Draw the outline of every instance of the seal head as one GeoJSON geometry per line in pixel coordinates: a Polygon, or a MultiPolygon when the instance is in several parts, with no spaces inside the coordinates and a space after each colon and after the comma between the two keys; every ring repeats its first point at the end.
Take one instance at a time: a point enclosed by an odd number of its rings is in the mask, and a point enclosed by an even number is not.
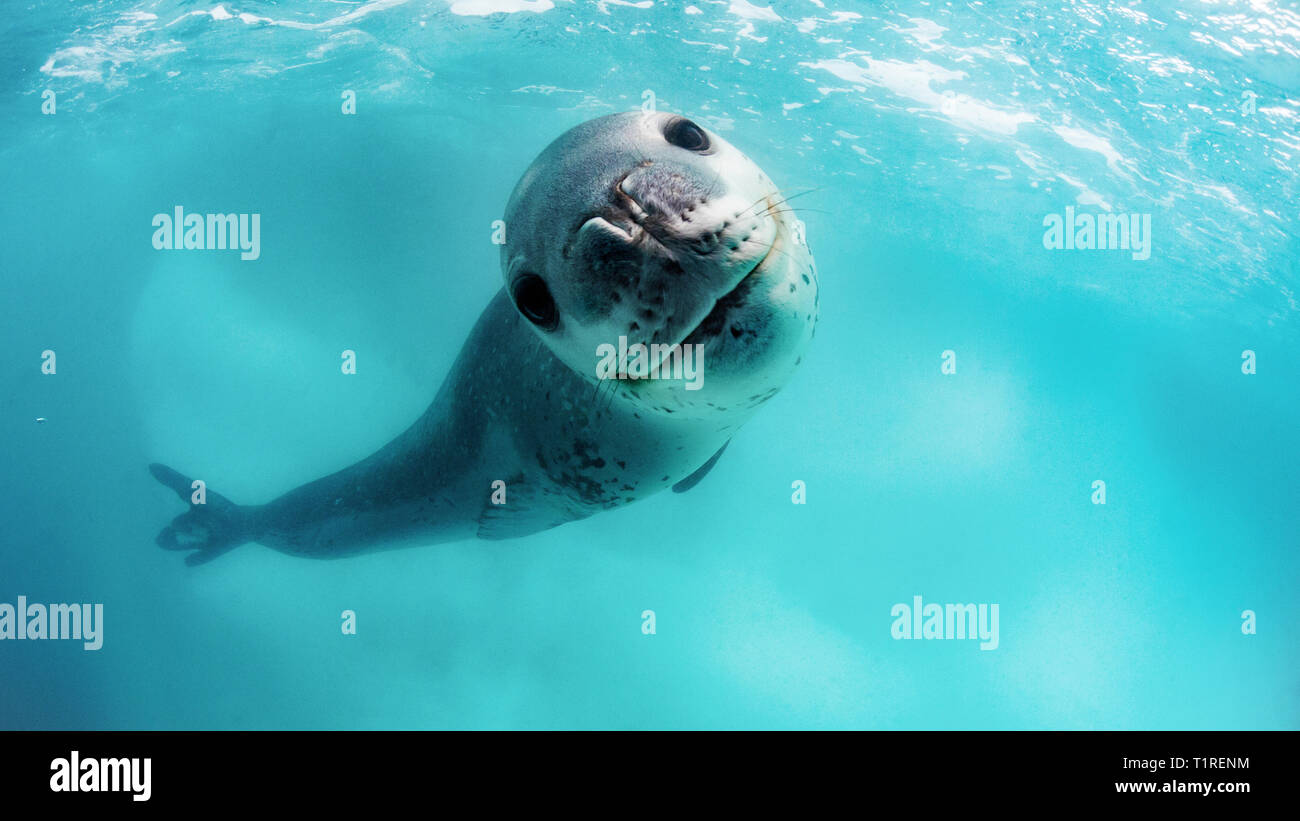
{"type": "Polygon", "coordinates": [[[729,142],[685,117],[664,113],[629,112],[595,119],[569,130],[540,154],[515,187],[506,210],[507,240],[501,251],[506,293],[545,344],[574,371],[594,379],[598,348],[620,342],[662,351],[674,345],[700,345],[707,376],[701,391],[694,392],[672,379],[639,383],[633,392],[657,404],[668,402],[687,410],[758,405],[783,385],[811,337],[817,314],[817,273],[800,224],[768,176],[729,142]]]}

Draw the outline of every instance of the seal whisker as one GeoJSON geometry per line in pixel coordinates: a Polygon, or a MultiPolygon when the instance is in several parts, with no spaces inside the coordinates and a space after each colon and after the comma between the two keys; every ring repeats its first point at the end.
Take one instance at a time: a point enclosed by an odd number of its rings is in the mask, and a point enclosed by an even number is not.
{"type": "Polygon", "coordinates": [[[737,213],[737,218],[747,216],[750,211],[761,203],[768,199],[769,194],[764,194],[740,212],[737,213]]]}
{"type": "Polygon", "coordinates": [[[793,262],[797,262],[794,256],[789,252],[784,249],[776,247],[769,249],[769,253],[774,253],[792,261],[793,262]]]}
{"type": "Polygon", "coordinates": [[[820,188],[815,188],[795,194],[783,197],[774,202],[769,206],[769,210],[786,204],[793,200],[810,193],[815,193],[820,188]]]}
{"type": "Polygon", "coordinates": [[[611,409],[617,396],[619,389],[619,385],[617,380],[610,380],[612,384],[608,392],[608,396],[605,408],[607,412],[611,409]]]}
{"type": "MultiPolygon", "coordinates": [[[[793,199],[821,190],[822,186],[818,186],[787,196],[781,196],[775,201],[769,201],[768,210],[784,204],[793,199]]],[[[746,216],[757,206],[765,200],[769,199],[770,195],[765,195],[755,202],[741,212],[738,216],[746,216]]],[[[760,213],[753,216],[761,216],[764,214],[760,213]]]]}
{"type": "Polygon", "coordinates": [[[808,213],[831,214],[832,212],[821,209],[815,209],[802,207],[798,208],[790,207],[792,208],[780,208],[775,210],[771,210],[763,212],[764,215],[771,215],[781,213],[808,213]]]}

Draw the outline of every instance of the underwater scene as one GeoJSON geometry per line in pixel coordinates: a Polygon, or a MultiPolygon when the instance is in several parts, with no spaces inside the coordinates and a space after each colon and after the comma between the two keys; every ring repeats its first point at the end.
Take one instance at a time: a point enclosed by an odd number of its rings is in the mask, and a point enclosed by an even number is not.
{"type": "Polygon", "coordinates": [[[1300,243],[1300,6],[1267,0],[1041,2],[750,0],[124,0],[13,5],[0,24],[4,323],[0,323],[0,729],[1300,729],[1300,243]]]}

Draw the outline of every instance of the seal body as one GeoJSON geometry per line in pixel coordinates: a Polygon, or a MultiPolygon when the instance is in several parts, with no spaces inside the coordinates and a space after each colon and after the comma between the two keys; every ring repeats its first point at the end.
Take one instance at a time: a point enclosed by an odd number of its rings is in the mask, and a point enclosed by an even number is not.
{"type": "MultiPolygon", "coordinates": [[[[506,209],[507,241],[502,248],[503,287],[483,312],[432,404],[412,426],[377,452],[346,469],[300,486],[263,505],[237,505],[213,492],[158,534],[161,547],[191,551],[186,562],[200,564],[250,540],[298,556],[333,558],[375,550],[477,537],[491,539],[523,536],[697,481],[741,425],[786,382],[813,335],[818,304],[816,271],[801,225],[762,171],[727,142],[686,119],[666,114],[628,113],[596,119],[572,129],[547,148],[520,179],[506,209]]],[[[154,476],[189,502],[191,480],[166,466],[150,465],[154,476]]]]}

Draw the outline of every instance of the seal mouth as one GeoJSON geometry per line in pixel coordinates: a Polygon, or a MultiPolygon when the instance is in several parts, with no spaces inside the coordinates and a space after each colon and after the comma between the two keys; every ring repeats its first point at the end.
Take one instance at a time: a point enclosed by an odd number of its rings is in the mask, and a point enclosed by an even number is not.
{"type": "Polygon", "coordinates": [[[672,246],[681,240],[664,221],[663,209],[649,202],[643,203],[623,186],[632,172],[629,171],[617,180],[612,187],[613,207],[602,216],[620,233],[631,242],[635,242],[637,233],[661,247],[672,257],[672,246]]]}
{"type": "Polygon", "coordinates": [[[688,344],[703,343],[721,332],[731,310],[745,304],[747,297],[757,283],[759,273],[776,250],[780,240],[779,231],[777,236],[761,257],[733,288],[718,298],[713,307],[700,323],[685,336],[680,344],[688,344]]]}
{"type": "MultiPolygon", "coordinates": [[[[677,258],[684,250],[705,255],[690,245],[688,237],[680,236],[666,223],[660,208],[653,202],[641,200],[624,186],[632,171],[614,181],[610,188],[611,203],[593,215],[589,214],[579,224],[579,230],[590,227],[630,249],[652,245],[681,271],[677,258]]],[[[771,243],[727,292],[716,298],[708,313],[682,337],[678,344],[702,343],[720,334],[724,328],[732,311],[744,305],[763,272],[782,242],[782,222],[773,218],[775,230],[771,243]]]]}

